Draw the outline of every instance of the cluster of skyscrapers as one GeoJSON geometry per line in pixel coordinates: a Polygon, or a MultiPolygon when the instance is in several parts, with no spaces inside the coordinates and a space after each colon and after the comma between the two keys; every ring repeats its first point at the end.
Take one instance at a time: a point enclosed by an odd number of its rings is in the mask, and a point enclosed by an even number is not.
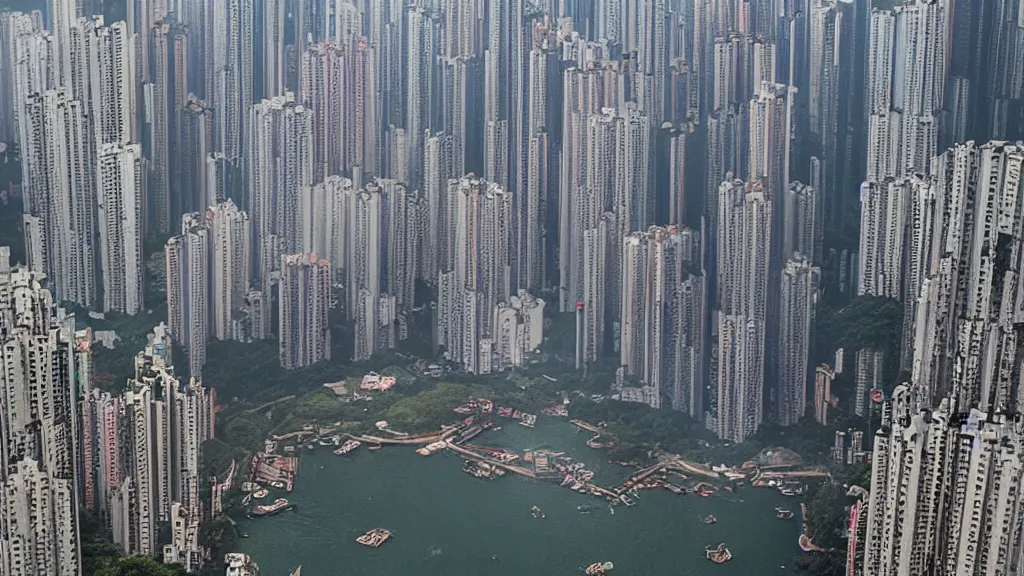
{"type": "MultiPolygon", "coordinates": [[[[872,56],[867,67],[869,28],[885,22],[854,1],[789,4],[612,0],[567,2],[420,0],[408,4],[366,1],[155,4],[131,0],[124,21],[108,25],[75,2],[56,0],[47,9],[48,31],[38,15],[6,14],[1,27],[0,76],[11,79],[0,125],[22,148],[29,266],[49,274],[59,300],[131,315],[143,306],[142,238],[167,233],[168,321],[173,338],[188,350],[188,374],[199,374],[210,338],[249,340],[278,335],[283,366],[298,367],[329,358],[332,309],[356,326],[352,358],[360,361],[406,337],[419,286],[436,287],[434,337],[452,362],[473,373],[520,364],[536,342],[507,334],[532,334],[523,315],[499,337],[495,315],[512,307],[512,295],[545,296],[561,312],[578,315],[577,365],[621,365],[623,397],[684,410],[725,438],[741,442],[770,417],[789,424],[804,416],[810,372],[810,331],[819,290],[824,229],[842,229],[841,215],[854,205],[861,162],[883,165],[892,155],[870,155],[866,131],[888,130],[890,148],[927,129],[931,103],[943,100],[937,76],[878,72],[919,61],[872,56]]],[[[923,63],[946,55],[930,46],[941,8],[920,1],[920,53],[923,63]]],[[[909,149],[898,158],[929,157],[909,149]]]]}
{"type": "Polygon", "coordinates": [[[902,231],[909,240],[902,259],[907,271],[896,278],[904,283],[917,282],[905,290],[918,296],[905,304],[911,308],[910,380],[899,386],[883,409],[881,428],[874,438],[871,489],[851,517],[850,569],[856,573],[886,575],[914,573],[969,574],[1014,574],[1024,566],[1024,541],[1021,533],[1024,436],[1019,424],[1020,364],[1019,324],[1022,305],[1019,284],[1022,239],[1020,194],[1024,146],[995,141],[981,145],[971,142],[956,145],[931,159],[930,174],[920,174],[905,202],[914,205],[902,231]]]}
{"type": "Polygon", "coordinates": [[[22,144],[29,267],[48,273],[59,300],[132,315],[144,306],[142,238],[166,233],[167,297],[170,335],[187,350],[187,374],[200,375],[210,339],[261,339],[277,334],[282,365],[293,369],[330,358],[332,316],[355,325],[352,358],[361,361],[407,337],[413,310],[432,305],[434,342],[457,367],[480,374],[522,364],[543,338],[542,296],[561,312],[578,316],[577,364],[583,369],[621,366],[621,397],[685,411],[728,439],[742,441],[769,416],[789,424],[804,416],[810,371],[810,332],[819,286],[824,214],[836,225],[841,204],[855,197],[841,174],[856,163],[863,108],[841,97],[860,84],[838,70],[864,46],[868,13],[850,2],[770,9],[761,3],[680,2],[668,0],[569,2],[422,0],[414,2],[326,1],[156,4],[131,0],[124,21],[108,25],[84,4],[55,0],[47,10],[48,31],[39,15],[6,14],[1,27],[0,75],[10,79],[0,120],[4,134],[22,144]],[[432,303],[416,287],[436,288],[432,303]]]}
{"type": "Polygon", "coordinates": [[[23,267],[10,268],[8,249],[0,248],[0,349],[4,441],[0,451],[4,464],[0,480],[0,573],[7,575],[82,575],[79,513],[86,509],[104,521],[126,553],[162,556],[165,562],[181,564],[190,572],[201,568],[204,554],[199,542],[199,523],[210,510],[200,499],[201,444],[213,435],[214,393],[193,379],[186,381],[175,376],[167,328],[161,323],[149,337],[148,346],[135,357],[134,375],[122,394],[114,396],[93,387],[92,330],[75,331],[75,319],[55,304],[42,273],[23,267]]]}
{"type": "MultiPolygon", "coordinates": [[[[194,378],[184,379],[176,375],[171,357],[171,342],[167,325],[159,324],[150,335],[148,345],[135,356],[133,377],[122,394],[116,396],[85,385],[81,391],[79,420],[80,432],[77,453],[80,472],[81,507],[97,514],[111,528],[114,541],[122,546],[125,553],[159,556],[167,563],[182,564],[188,572],[197,571],[204,563],[204,552],[199,540],[199,523],[210,516],[209,504],[200,498],[200,486],[208,481],[200,475],[202,442],[213,437],[215,394],[194,378]],[[170,526],[169,534],[165,533],[163,526],[170,526]]],[[[79,355],[86,356],[90,339],[87,335],[79,341],[79,355]]],[[[88,381],[88,371],[79,369],[79,381],[88,381]]]]}
{"type": "Polygon", "coordinates": [[[851,491],[858,501],[850,510],[847,572],[852,575],[943,574],[1015,574],[1024,569],[1022,486],[1024,441],[1020,424],[1020,343],[1022,208],[1019,200],[1024,146],[1004,141],[1020,137],[1020,74],[1024,23],[1016,3],[998,1],[976,6],[938,1],[908,3],[870,12],[866,105],[869,129],[866,170],[860,192],[861,222],[856,284],[859,293],[901,300],[905,317],[899,358],[885,359],[878,350],[859,350],[856,357],[856,410],[866,415],[869,389],[873,401],[881,400],[883,362],[897,362],[909,377],[881,407],[881,427],[874,436],[870,490],[851,491]]]}
{"type": "Polygon", "coordinates": [[[123,22],[106,26],[102,18],[79,19],[66,12],[67,6],[53,7],[50,31],[44,31],[39,14],[5,13],[0,18],[4,65],[0,66],[5,104],[2,119],[4,140],[18,145],[22,161],[22,191],[28,264],[31,269],[48,274],[56,299],[93,309],[133,314],[143,307],[142,247],[146,173],[136,110],[137,90],[133,67],[134,37],[123,22]]]}
{"type": "MultiPolygon", "coordinates": [[[[853,412],[866,415],[893,362],[912,376],[888,404],[875,446],[873,486],[852,526],[851,569],[871,574],[1012,572],[1019,561],[1018,371],[1021,150],[1004,142],[1024,136],[1024,14],[1017,0],[966,1],[756,0],[327,0],[157,3],[129,0],[124,21],[111,24],[89,14],[92,3],[53,0],[41,14],[0,13],[0,139],[18,143],[22,161],[28,279],[46,278],[56,301],[132,315],[144,307],[143,237],[166,234],[168,335],[187,352],[182,371],[198,379],[210,340],[278,338],[281,366],[295,369],[335,357],[333,327],[352,323],[352,359],[362,361],[408,337],[415,311],[431,307],[431,338],[454,366],[481,374],[522,365],[543,340],[545,306],[558,309],[554,321],[576,319],[576,367],[597,373],[611,367],[618,398],[686,412],[730,442],[747,440],[767,419],[789,426],[808,415],[827,423],[833,372],[814,369],[813,323],[824,289],[900,300],[905,322],[898,359],[873,349],[855,350],[853,412]]],[[[126,549],[153,552],[156,544],[119,492],[152,490],[142,465],[90,493],[118,514],[126,549]]],[[[190,480],[178,477],[150,511],[159,519],[193,507],[190,480]]],[[[135,402],[187,404],[202,388],[191,381],[166,398],[126,392],[124,419],[135,402]]],[[[190,554],[188,527],[165,551],[174,558],[190,554]]],[[[151,365],[132,382],[161,377],[159,354],[147,352],[151,365]]],[[[62,475],[57,465],[35,463],[42,474],[62,475]]]]}
{"type": "Polygon", "coordinates": [[[77,483],[78,477],[76,411],[76,344],[74,318],[61,316],[55,307],[51,293],[42,287],[40,274],[22,269],[10,269],[8,248],[2,247],[0,252],[0,383],[3,389],[0,455],[3,464],[0,481],[0,575],[50,574],[71,576],[81,574],[77,483]]]}

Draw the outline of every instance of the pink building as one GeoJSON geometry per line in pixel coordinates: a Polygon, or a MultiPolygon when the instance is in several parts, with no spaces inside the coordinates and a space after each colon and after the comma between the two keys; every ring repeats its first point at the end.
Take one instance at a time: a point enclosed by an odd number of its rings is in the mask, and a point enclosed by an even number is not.
{"type": "Polygon", "coordinates": [[[120,399],[93,388],[79,406],[81,420],[80,443],[80,452],[82,467],[82,490],[83,504],[87,509],[103,512],[108,511],[111,494],[122,482],[119,463],[119,448],[118,425],[120,418],[120,399]]]}

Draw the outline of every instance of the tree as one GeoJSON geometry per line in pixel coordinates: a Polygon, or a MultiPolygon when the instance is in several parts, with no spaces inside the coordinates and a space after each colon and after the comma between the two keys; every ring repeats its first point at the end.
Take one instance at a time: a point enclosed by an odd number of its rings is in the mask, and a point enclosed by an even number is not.
{"type": "Polygon", "coordinates": [[[797,568],[814,576],[842,576],[845,572],[845,549],[841,552],[837,551],[824,552],[797,556],[794,559],[794,564],[797,568]]]}
{"type": "Polygon", "coordinates": [[[239,417],[234,419],[227,425],[226,432],[226,437],[229,442],[236,446],[251,448],[256,448],[263,442],[263,431],[254,423],[248,419],[239,417]]]}
{"type": "Polygon", "coordinates": [[[410,397],[404,398],[396,402],[386,411],[386,416],[395,429],[412,432],[435,431],[443,424],[451,422],[455,416],[453,409],[478,392],[475,388],[465,385],[450,383],[441,383],[435,388],[410,397]]]}
{"type": "MultiPolygon", "coordinates": [[[[181,567],[164,565],[149,557],[137,556],[132,556],[112,560],[92,573],[92,576],[182,576],[186,574],[181,567]]],[[[90,572],[85,572],[86,576],[90,576],[90,572]]]]}
{"type": "Polygon", "coordinates": [[[806,523],[808,534],[819,547],[826,548],[842,548],[846,545],[842,535],[847,519],[845,489],[837,482],[828,481],[820,484],[808,500],[806,523]]]}
{"type": "Polygon", "coordinates": [[[164,565],[152,558],[139,556],[123,557],[123,548],[111,541],[102,522],[88,514],[82,514],[81,519],[82,555],[82,567],[84,576],[184,576],[185,572],[181,567],[164,565]]]}

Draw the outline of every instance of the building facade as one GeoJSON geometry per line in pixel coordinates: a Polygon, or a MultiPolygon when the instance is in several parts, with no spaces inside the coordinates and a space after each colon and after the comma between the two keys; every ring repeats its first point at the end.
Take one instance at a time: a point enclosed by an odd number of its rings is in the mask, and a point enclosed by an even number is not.
{"type": "Polygon", "coordinates": [[[64,317],[55,306],[51,293],[41,286],[42,275],[17,268],[0,275],[0,384],[4,389],[0,407],[5,416],[0,424],[5,442],[0,448],[0,458],[4,465],[0,477],[0,530],[0,573],[12,576],[46,574],[69,576],[81,574],[78,481],[79,475],[76,447],[79,437],[77,408],[72,401],[76,396],[74,317],[64,317]]]}
{"type": "Polygon", "coordinates": [[[331,358],[330,311],[332,307],[332,291],[331,266],[329,262],[319,258],[314,254],[282,255],[281,264],[281,278],[279,286],[279,349],[281,366],[286,369],[302,368],[331,358]]]}

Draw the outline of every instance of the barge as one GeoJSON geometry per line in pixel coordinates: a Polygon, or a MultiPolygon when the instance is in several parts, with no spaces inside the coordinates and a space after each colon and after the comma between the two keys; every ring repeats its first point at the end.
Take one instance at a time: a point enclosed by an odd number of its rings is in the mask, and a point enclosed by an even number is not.
{"type": "Polygon", "coordinates": [[[261,517],[273,515],[281,512],[295,508],[295,504],[291,503],[286,498],[279,498],[269,505],[257,505],[252,507],[248,514],[251,517],[261,517]]]}
{"type": "Polygon", "coordinates": [[[725,543],[720,543],[716,546],[706,546],[705,549],[706,558],[717,564],[723,564],[732,559],[732,555],[725,543]]]}
{"type": "Polygon", "coordinates": [[[391,531],[381,528],[375,528],[366,532],[362,535],[356,538],[357,542],[365,546],[376,548],[384,544],[391,536],[391,531]]]}
{"type": "Polygon", "coordinates": [[[344,442],[340,447],[332,452],[336,455],[344,455],[349,453],[357,448],[362,445],[360,441],[350,439],[344,442]]]}

